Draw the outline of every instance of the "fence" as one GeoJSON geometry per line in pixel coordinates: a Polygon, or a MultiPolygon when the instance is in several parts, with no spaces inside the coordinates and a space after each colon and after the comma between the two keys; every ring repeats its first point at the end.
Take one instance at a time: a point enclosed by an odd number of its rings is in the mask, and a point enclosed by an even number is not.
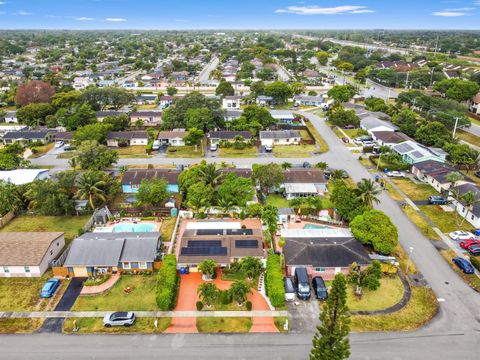
{"type": "Polygon", "coordinates": [[[10,222],[15,216],[15,214],[13,210],[9,212],[2,217],[0,219],[0,228],[2,228],[10,222]]]}

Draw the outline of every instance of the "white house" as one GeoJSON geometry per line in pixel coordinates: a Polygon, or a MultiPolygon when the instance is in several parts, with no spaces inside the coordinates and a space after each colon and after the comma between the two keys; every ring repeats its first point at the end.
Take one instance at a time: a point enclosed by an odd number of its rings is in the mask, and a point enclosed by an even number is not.
{"type": "Polygon", "coordinates": [[[465,206],[462,202],[458,202],[452,197],[448,198],[453,201],[456,211],[463,217],[472,225],[476,228],[480,228],[480,188],[473,184],[469,183],[465,183],[454,188],[459,194],[459,195],[463,195],[467,193],[473,193],[478,202],[470,207],[465,206]]]}
{"type": "Polygon", "coordinates": [[[398,127],[393,124],[390,122],[383,120],[380,119],[370,115],[369,115],[360,119],[360,127],[364,130],[366,130],[370,135],[374,132],[383,131],[389,131],[393,132],[398,130],[398,127]]]}
{"type": "Polygon", "coordinates": [[[176,99],[176,97],[172,96],[162,96],[159,101],[158,106],[159,104],[159,108],[163,109],[166,108],[174,103],[176,99]]]}
{"type": "Polygon", "coordinates": [[[285,197],[290,200],[294,198],[301,197],[316,196],[325,194],[327,191],[327,182],[323,170],[316,168],[307,169],[299,168],[292,168],[284,171],[284,182],[283,186],[285,193],[285,197]]]}
{"type": "Polygon", "coordinates": [[[468,105],[469,107],[469,111],[475,114],[480,115],[480,91],[477,95],[470,100],[468,105]]]}
{"type": "Polygon", "coordinates": [[[0,180],[13,183],[13,184],[18,185],[28,184],[36,180],[42,180],[46,179],[50,177],[49,170],[45,169],[16,169],[14,170],[0,171],[0,180]]]}
{"type": "Polygon", "coordinates": [[[160,131],[157,138],[161,143],[162,145],[175,146],[185,146],[185,144],[184,137],[188,135],[188,131],[181,129],[175,129],[171,131],[160,131]]]}
{"type": "Polygon", "coordinates": [[[261,106],[270,105],[274,104],[274,100],[273,97],[269,96],[265,96],[261,95],[256,98],[256,103],[261,106]]]}
{"type": "Polygon", "coordinates": [[[323,96],[317,96],[299,95],[295,95],[293,99],[295,105],[300,106],[311,106],[320,107],[324,105],[325,104],[325,100],[323,96]]]}
{"type": "Polygon", "coordinates": [[[2,232],[0,235],[0,277],[41,277],[49,267],[51,261],[56,259],[65,245],[64,233],[60,232],[2,232]]]}
{"type": "Polygon", "coordinates": [[[84,89],[90,85],[94,84],[94,81],[91,79],[87,77],[76,77],[74,80],[73,85],[72,85],[74,89],[79,90],[84,89]]]}
{"type": "Polygon", "coordinates": [[[261,142],[261,146],[285,145],[291,145],[300,144],[302,137],[300,131],[294,130],[277,130],[275,131],[260,131],[259,137],[261,142]]]}
{"type": "Polygon", "coordinates": [[[242,96],[225,96],[222,100],[222,108],[226,110],[239,110],[241,105],[241,102],[243,98],[242,96]]]}
{"type": "Polygon", "coordinates": [[[141,120],[145,126],[160,125],[162,122],[162,111],[160,110],[139,110],[141,111],[132,112],[130,115],[130,121],[133,125],[134,124],[139,120],[141,120]]]}
{"type": "Polygon", "coordinates": [[[447,175],[453,172],[462,175],[463,179],[456,182],[456,185],[460,185],[473,182],[473,181],[459,172],[453,167],[447,164],[434,160],[427,160],[413,164],[411,170],[412,174],[422,181],[430,185],[435,188],[439,192],[444,192],[450,189],[452,183],[448,179],[447,175]]]}
{"type": "Polygon", "coordinates": [[[415,142],[410,140],[398,144],[392,147],[393,151],[400,155],[405,162],[409,164],[413,164],[421,162],[428,160],[433,160],[441,162],[446,162],[446,156],[444,152],[433,148],[428,148],[415,142]]]}
{"type": "Polygon", "coordinates": [[[391,147],[395,146],[395,145],[412,139],[408,137],[408,136],[401,132],[385,131],[373,131],[372,130],[371,135],[374,141],[380,146],[386,146],[391,147]]]}
{"type": "Polygon", "coordinates": [[[121,144],[121,140],[125,141],[128,146],[146,146],[148,143],[148,135],[146,131],[126,131],[112,132],[114,131],[107,133],[107,146],[117,147],[121,144]]]}

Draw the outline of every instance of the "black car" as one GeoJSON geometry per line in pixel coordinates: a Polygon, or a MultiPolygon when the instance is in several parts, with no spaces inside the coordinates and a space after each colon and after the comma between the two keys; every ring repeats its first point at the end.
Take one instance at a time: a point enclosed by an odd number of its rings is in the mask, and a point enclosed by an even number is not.
{"type": "Polygon", "coordinates": [[[310,168],[313,166],[308,162],[304,162],[302,165],[303,168],[310,168]]]}
{"type": "Polygon", "coordinates": [[[476,177],[480,178],[480,170],[478,171],[477,171],[474,173],[476,177]]]}
{"type": "Polygon", "coordinates": [[[480,245],[472,245],[467,248],[467,251],[473,256],[480,256],[480,245]]]}
{"type": "Polygon", "coordinates": [[[318,276],[319,277],[314,277],[312,281],[312,286],[317,299],[322,300],[327,300],[328,296],[328,294],[326,286],[324,281],[322,277],[318,276]]]}

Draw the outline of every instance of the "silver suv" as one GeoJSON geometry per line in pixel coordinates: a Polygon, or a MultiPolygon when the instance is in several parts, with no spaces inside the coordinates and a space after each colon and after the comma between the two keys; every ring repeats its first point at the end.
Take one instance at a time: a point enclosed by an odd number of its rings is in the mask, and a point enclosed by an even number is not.
{"type": "Polygon", "coordinates": [[[119,326],[130,326],[134,324],[136,318],[134,313],[132,312],[114,312],[112,313],[106,314],[103,320],[104,327],[119,326]]]}

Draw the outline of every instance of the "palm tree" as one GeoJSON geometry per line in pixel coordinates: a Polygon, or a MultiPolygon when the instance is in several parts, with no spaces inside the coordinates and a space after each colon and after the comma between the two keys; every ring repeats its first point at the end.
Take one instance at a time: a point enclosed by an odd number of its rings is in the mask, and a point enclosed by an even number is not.
{"type": "Polygon", "coordinates": [[[319,162],[314,166],[317,168],[322,169],[320,170],[325,170],[328,166],[329,165],[325,162],[319,162]]]}
{"type": "Polygon", "coordinates": [[[451,184],[450,188],[454,188],[457,186],[457,182],[464,179],[464,177],[461,173],[454,171],[450,172],[445,176],[445,178],[446,180],[451,183],[451,184]]]}
{"type": "Polygon", "coordinates": [[[206,278],[211,279],[212,279],[217,267],[217,263],[214,260],[210,259],[206,259],[204,260],[203,260],[199,263],[198,268],[206,278]]]}
{"type": "Polygon", "coordinates": [[[247,294],[251,294],[252,292],[249,285],[244,281],[240,280],[236,280],[231,286],[230,289],[232,296],[232,298],[236,300],[239,305],[242,305],[243,303],[247,298],[247,294]]]}
{"type": "Polygon", "coordinates": [[[253,257],[246,257],[241,260],[241,267],[243,271],[251,281],[253,279],[260,274],[262,268],[262,264],[260,259],[253,257]]]}
{"type": "Polygon", "coordinates": [[[199,171],[201,177],[207,185],[211,185],[213,189],[218,184],[222,176],[222,174],[220,170],[216,168],[216,164],[214,163],[210,163],[202,167],[199,171]]]}
{"type": "Polygon", "coordinates": [[[235,202],[232,200],[222,196],[217,199],[217,204],[216,208],[222,211],[222,214],[230,216],[231,215],[231,211],[235,206],[235,202]]]}
{"type": "Polygon", "coordinates": [[[103,203],[106,202],[106,195],[104,189],[106,185],[105,181],[99,180],[92,173],[86,172],[80,177],[78,181],[76,197],[81,200],[88,200],[91,208],[95,210],[96,203],[101,202],[103,203]]]}
{"type": "Polygon", "coordinates": [[[362,179],[357,185],[357,195],[360,200],[364,206],[370,209],[373,208],[373,204],[374,202],[378,204],[380,201],[377,196],[382,192],[378,187],[372,180],[368,179],[362,179]]]}
{"type": "Polygon", "coordinates": [[[214,302],[217,297],[218,293],[218,290],[214,283],[203,282],[197,289],[197,293],[202,301],[208,308],[214,302]]]}
{"type": "Polygon", "coordinates": [[[333,179],[342,179],[343,175],[344,175],[344,171],[339,169],[337,169],[332,171],[330,177],[333,179]]]}
{"type": "Polygon", "coordinates": [[[292,164],[288,162],[283,162],[281,165],[282,169],[285,170],[292,168],[292,164]]]}

